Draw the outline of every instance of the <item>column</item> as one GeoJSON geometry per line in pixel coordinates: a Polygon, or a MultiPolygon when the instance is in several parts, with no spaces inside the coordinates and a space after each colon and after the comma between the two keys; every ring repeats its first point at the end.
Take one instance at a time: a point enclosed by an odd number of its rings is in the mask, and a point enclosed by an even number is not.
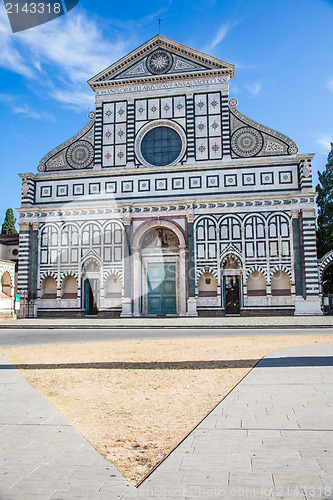
{"type": "Polygon", "coordinates": [[[29,312],[34,316],[32,317],[37,317],[37,292],[38,270],[38,226],[39,226],[38,222],[34,222],[30,227],[31,240],[30,241],[30,249],[31,249],[29,257],[29,270],[30,284],[29,288],[30,292],[29,297],[31,307],[29,312]]]}
{"type": "Polygon", "coordinates": [[[20,222],[19,241],[19,251],[18,274],[18,292],[21,296],[20,317],[25,317],[26,313],[28,296],[29,280],[29,260],[30,246],[29,248],[30,237],[29,224],[20,222]]]}
{"type": "Polygon", "coordinates": [[[179,252],[179,316],[191,315],[193,314],[186,314],[186,279],[183,278],[186,276],[186,250],[184,247],[180,247],[179,252]]]}
{"type": "MultiPolygon", "coordinates": [[[[300,262],[298,265],[298,276],[300,273],[302,280],[302,296],[298,295],[301,290],[299,276],[296,282],[295,315],[322,315],[320,296],[319,298],[319,286],[318,269],[316,245],[315,222],[315,218],[314,209],[299,211],[298,218],[299,244],[300,262]]],[[[296,229],[298,224],[295,223],[296,229]]],[[[296,275],[296,266],[295,273],[296,275]]]]}
{"type": "Polygon", "coordinates": [[[133,316],[138,317],[140,316],[140,310],[141,288],[141,275],[140,277],[141,269],[141,256],[139,248],[133,248],[132,260],[133,266],[133,316]]]}
{"type": "Polygon", "coordinates": [[[124,217],[123,220],[124,227],[123,236],[123,247],[124,251],[123,260],[123,289],[122,308],[121,317],[131,317],[132,315],[131,278],[132,280],[131,269],[131,256],[130,235],[131,221],[130,217],[124,217]]]}
{"type": "Polygon", "coordinates": [[[197,309],[197,304],[195,294],[195,261],[194,230],[194,214],[187,214],[188,232],[188,286],[189,296],[187,302],[187,316],[198,316],[197,309]]]}

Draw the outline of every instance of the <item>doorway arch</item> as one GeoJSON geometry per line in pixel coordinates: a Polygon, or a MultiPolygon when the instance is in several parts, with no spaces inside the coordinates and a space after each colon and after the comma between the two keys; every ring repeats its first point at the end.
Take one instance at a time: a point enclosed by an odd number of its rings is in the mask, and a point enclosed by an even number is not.
{"type": "Polygon", "coordinates": [[[83,306],[86,316],[94,315],[93,316],[97,315],[100,305],[100,297],[101,267],[100,262],[96,259],[91,257],[82,263],[82,278],[83,300],[83,306]]]}
{"type": "Polygon", "coordinates": [[[163,220],[155,220],[144,224],[137,229],[133,239],[133,295],[134,303],[133,312],[134,316],[147,315],[173,315],[186,316],[186,288],[185,265],[185,249],[186,245],[185,238],[180,228],[172,222],[163,220]]]}
{"type": "Polygon", "coordinates": [[[226,315],[239,315],[241,310],[242,290],[242,262],[240,256],[233,252],[229,252],[221,257],[221,268],[223,288],[223,307],[226,315]]]}
{"type": "Polygon", "coordinates": [[[333,313],[333,250],[324,255],[318,262],[319,266],[319,273],[320,285],[322,296],[322,305],[324,313],[332,315],[333,313]]]}

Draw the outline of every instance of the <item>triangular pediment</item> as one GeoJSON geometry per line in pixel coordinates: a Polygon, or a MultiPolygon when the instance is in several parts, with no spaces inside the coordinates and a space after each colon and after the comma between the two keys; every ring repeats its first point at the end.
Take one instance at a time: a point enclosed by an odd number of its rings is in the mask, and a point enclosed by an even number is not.
{"type": "Polygon", "coordinates": [[[234,66],[230,64],[186,46],[173,41],[161,35],[158,35],[153,38],[110,66],[88,81],[89,85],[95,90],[105,87],[131,83],[141,83],[154,80],[160,81],[166,79],[174,78],[215,77],[220,76],[231,78],[234,76],[234,66]]]}

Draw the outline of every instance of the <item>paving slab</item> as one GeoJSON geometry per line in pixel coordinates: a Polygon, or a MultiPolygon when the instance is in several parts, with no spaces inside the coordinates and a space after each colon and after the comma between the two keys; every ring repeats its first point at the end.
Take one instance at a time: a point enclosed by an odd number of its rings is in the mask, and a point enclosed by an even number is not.
{"type": "Polygon", "coordinates": [[[95,500],[157,499],[155,498],[184,500],[233,498],[278,499],[333,500],[333,344],[284,349],[266,356],[151,474],[138,488],[134,487],[71,426],[5,359],[1,357],[0,384],[0,500],[6,500],[95,500]]]}

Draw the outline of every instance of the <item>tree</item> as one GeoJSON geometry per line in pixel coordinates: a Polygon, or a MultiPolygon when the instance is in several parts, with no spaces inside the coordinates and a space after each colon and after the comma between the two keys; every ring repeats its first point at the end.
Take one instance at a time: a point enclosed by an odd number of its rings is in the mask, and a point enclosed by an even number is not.
{"type": "Polygon", "coordinates": [[[317,239],[318,259],[325,255],[328,251],[333,250],[333,141],[331,144],[331,149],[328,155],[326,167],[324,171],[318,173],[319,180],[320,184],[317,185],[316,190],[318,194],[316,202],[318,207],[317,228],[317,239]]]}
{"type": "Polygon", "coordinates": [[[17,229],[16,231],[15,224],[16,220],[14,217],[13,211],[11,208],[7,209],[3,225],[2,226],[1,234],[17,234],[17,229]]]}

